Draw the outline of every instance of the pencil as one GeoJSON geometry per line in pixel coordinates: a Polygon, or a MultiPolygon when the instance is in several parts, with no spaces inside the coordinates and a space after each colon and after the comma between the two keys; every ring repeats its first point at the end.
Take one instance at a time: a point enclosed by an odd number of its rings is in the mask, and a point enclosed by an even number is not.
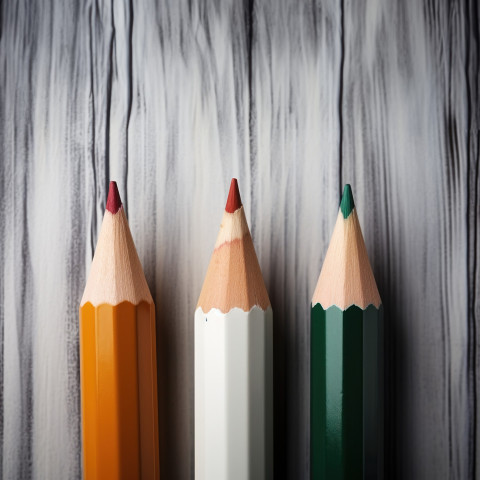
{"type": "Polygon", "coordinates": [[[199,480],[217,480],[270,479],[273,475],[273,381],[272,311],[243,209],[236,179],[232,179],[223,219],[195,313],[195,478],[199,480]]]}
{"type": "Polygon", "coordinates": [[[383,308],[368,257],[354,203],[350,185],[346,185],[343,194],[335,227],[313,297],[311,316],[311,479],[383,479],[383,308]]]}
{"type": "Polygon", "coordinates": [[[95,253],[80,308],[80,345],[83,463],[84,478],[88,480],[131,479],[159,479],[158,429],[155,327],[155,307],[137,254],[115,182],[111,182],[105,213],[95,253]]]}

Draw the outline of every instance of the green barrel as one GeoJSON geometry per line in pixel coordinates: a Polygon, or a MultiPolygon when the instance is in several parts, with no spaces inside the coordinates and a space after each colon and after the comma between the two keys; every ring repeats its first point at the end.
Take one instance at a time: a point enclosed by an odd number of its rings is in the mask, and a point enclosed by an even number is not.
{"type": "Polygon", "coordinates": [[[354,305],[344,311],[335,306],[324,310],[320,304],[316,304],[311,311],[311,480],[326,479],[330,480],[345,479],[383,479],[383,306],[378,309],[371,305],[364,310],[354,305]]]}

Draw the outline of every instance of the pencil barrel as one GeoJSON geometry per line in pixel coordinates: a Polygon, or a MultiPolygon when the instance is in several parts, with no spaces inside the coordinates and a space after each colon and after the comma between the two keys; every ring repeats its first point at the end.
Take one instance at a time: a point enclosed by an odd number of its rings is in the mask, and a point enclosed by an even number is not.
{"type": "Polygon", "coordinates": [[[378,309],[371,305],[364,310],[354,305],[344,311],[334,305],[326,310],[318,303],[311,311],[311,478],[315,480],[324,479],[383,479],[383,307],[378,309]]]}
{"type": "Polygon", "coordinates": [[[83,461],[84,478],[88,480],[145,479],[159,479],[157,382],[156,367],[155,325],[154,304],[144,302],[134,305],[129,302],[123,302],[115,306],[104,304],[95,307],[88,302],[80,308],[80,352],[82,407],[83,461]]]}
{"type": "Polygon", "coordinates": [[[273,479],[273,367],[272,312],[270,306],[266,312],[255,306],[249,313],[236,308],[225,314],[215,309],[205,314],[199,307],[195,313],[195,479],[200,480],[224,480],[273,479]]]}

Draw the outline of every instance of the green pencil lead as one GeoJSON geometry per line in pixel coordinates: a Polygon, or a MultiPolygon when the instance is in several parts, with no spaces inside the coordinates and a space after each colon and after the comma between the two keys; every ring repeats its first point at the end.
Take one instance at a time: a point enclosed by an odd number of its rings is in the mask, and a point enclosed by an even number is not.
{"type": "Polygon", "coordinates": [[[340,208],[345,219],[349,216],[355,206],[352,193],[350,184],[346,184],[343,193],[340,204],[340,208]]]}

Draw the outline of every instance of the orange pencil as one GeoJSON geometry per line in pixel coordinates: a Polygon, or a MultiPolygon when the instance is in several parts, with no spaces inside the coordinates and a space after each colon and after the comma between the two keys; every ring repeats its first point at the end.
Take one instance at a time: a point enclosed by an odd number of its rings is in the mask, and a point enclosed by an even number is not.
{"type": "Polygon", "coordinates": [[[80,307],[80,349],[84,479],[89,480],[129,479],[159,479],[158,424],[156,370],[155,307],[137,254],[115,182],[111,181],[105,214],[90,272],[80,307]]]}

